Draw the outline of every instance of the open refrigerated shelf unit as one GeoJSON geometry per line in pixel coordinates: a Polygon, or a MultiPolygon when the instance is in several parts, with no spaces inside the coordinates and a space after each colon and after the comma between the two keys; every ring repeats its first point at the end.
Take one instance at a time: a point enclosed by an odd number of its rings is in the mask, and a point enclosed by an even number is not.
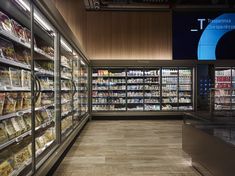
{"type": "Polygon", "coordinates": [[[39,2],[35,3],[26,0],[22,1],[13,0],[9,1],[1,1],[0,6],[0,88],[0,175],[35,175],[42,167],[45,173],[50,169],[47,165],[47,169],[43,168],[50,157],[52,158],[55,151],[63,151],[62,146],[68,145],[74,136],[86,122],[88,113],[87,102],[88,93],[87,89],[88,85],[88,66],[83,56],[78,48],[66,40],[50,20],[51,18],[43,13],[43,6],[39,2]],[[84,106],[81,102],[85,102],[85,108],[80,108],[84,106]],[[86,81],[80,82],[81,78],[86,81]],[[79,92],[83,92],[81,97],[79,92]],[[83,63],[82,67],[80,63],[83,63]]]}
{"type": "Polygon", "coordinates": [[[187,67],[173,67],[167,68],[163,67],[147,68],[149,67],[135,68],[124,68],[108,67],[106,68],[93,68],[92,77],[92,110],[94,113],[101,112],[113,112],[117,111],[134,112],[155,112],[159,111],[163,112],[176,111],[194,111],[193,73],[193,68],[187,67]]]}

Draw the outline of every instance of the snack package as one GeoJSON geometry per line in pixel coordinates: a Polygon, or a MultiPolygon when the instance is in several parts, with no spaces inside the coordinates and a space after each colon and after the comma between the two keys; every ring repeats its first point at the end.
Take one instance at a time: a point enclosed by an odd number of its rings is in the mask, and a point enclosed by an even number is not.
{"type": "Polygon", "coordinates": [[[15,112],[16,102],[16,100],[15,101],[14,97],[16,98],[17,96],[18,95],[14,93],[10,94],[12,93],[7,93],[5,99],[5,101],[3,110],[3,114],[6,114],[15,112]]]}
{"type": "Polygon", "coordinates": [[[25,30],[19,23],[14,20],[12,20],[12,24],[14,29],[14,33],[18,38],[24,42],[28,41],[27,40],[27,37],[25,31],[25,30]]]}
{"type": "Polygon", "coordinates": [[[11,121],[17,136],[18,136],[22,133],[20,132],[24,129],[21,129],[20,125],[19,125],[16,117],[10,119],[11,121]]]}
{"type": "Polygon", "coordinates": [[[29,88],[31,87],[31,73],[30,72],[25,70],[21,70],[21,75],[22,81],[21,85],[22,83],[22,87],[29,88]]]}
{"type": "Polygon", "coordinates": [[[23,93],[23,104],[22,109],[29,109],[31,106],[31,93],[23,93]]]}
{"type": "Polygon", "coordinates": [[[17,93],[16,99],[14,100],[16,100],[16,104],[15,111],[19,111],[22,110],[23,104],[23,93],[17,93]]]}
{"type": "Polygon", "coordinates": [[[10,67],[9,69],[10,75],[11,86],[14,87],[22,87],[21,76],[21,70],[20,70],[13,68],[10,67]]]}
{"type": "Polygon", "coordinates": [[[15,55],[15,51],[12,43],[11,42],[0,37],[0,54],[1,56],[7,58],[5,59],[16,60],[15,55]]]}
{"type": "Polygon", "coordinates": [[[1,12],[0,13],[0,30],[2,30],[6,31],[10,33],[13,33],[12,21],[11,20],[8,16],[1,12]]]}
{"type": "Polygon", "coordinates": [[[10,139],[14,137],[15,137],[16,132],[14,128],[11,120],[9,119],[7,120],[5,120],[3,121],[4,127],[8,136],[9,139],[10,137],[10,139]]]}
{"type": "Polygon", "coordinates": [[[0,93],[0,115],[3,115],[3,112],[5,100],[5,93],[0,93]]]}
{"type": "Polygon", "coordinates": [[[1,121],[0,124],[0,144],[4,143],[7,139],[7,135],[5,131],[4,126],[1,121]]]}
{"type": "Polygon", "coordinates": [[[31,128],[31,113],[27,113],[23,115],[23,117],[27,130],[30,130],[31,128]]]}
{"type": "Polygon", "coordinates": [[[0,67],[0,87],[11,87],[10,74],[9,69],[8,69],[5,67],[0,67]]]}

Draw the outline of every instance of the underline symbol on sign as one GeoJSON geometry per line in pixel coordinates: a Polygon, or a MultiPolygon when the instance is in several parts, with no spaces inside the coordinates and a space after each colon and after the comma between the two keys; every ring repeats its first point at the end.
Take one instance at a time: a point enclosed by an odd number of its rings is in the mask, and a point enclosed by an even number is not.
{"type": "Polygon", "coordinates": [[[192,29],[189,31],[193,32],[197,32],[199,30],[197,29],[192,29]]]}

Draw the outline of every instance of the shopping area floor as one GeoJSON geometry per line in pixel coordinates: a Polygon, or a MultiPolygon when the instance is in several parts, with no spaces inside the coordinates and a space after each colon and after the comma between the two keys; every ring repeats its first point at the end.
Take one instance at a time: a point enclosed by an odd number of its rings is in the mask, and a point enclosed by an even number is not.
{"type": "Polygon", "coordinates": [[[191,166],[188,157],[182,150],[182,121],[162,121],[156,120],[154,121],[92,121],[88,123],[56,171],[54,176],[199,176],[191,166]]]}

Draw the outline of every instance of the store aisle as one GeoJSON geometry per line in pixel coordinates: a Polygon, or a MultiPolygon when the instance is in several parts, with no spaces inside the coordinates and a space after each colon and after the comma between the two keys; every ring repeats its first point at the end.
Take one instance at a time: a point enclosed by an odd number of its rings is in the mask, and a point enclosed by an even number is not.
{"type": "Polygon", "coordinates": [[[182,141],[181,129],[182,121],[91,121],[86,127],[58,168],[54,176],[170,176],[198,176],[198,174],[190,167],[187,159],[185,159],[186,155],[181,148],[181,139],[182,141]]]}

